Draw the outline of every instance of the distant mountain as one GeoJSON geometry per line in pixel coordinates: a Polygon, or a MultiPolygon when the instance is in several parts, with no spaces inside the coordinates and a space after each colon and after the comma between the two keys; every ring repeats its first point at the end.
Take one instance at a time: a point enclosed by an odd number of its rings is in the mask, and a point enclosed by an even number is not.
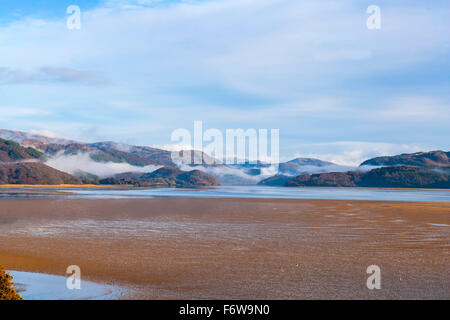
{"type": "Polygon", "coordinates": [[[27,145],[27,140],[34,141],[38,141],[42,143],[46,143],[63,144],[77,143],[77,141],[63,138],[59,137],[50,137],[43,134],[34,133],[30,133],[19,131],[14,131],[10,130],[0,129],[0,138],[8,140],[12,140],[20,143],[23,145],[27,145]]]}
{"type": "MultiPolygon", "coordinates": [[[[128,163],[135,166],[158,165],[166,165],[167,161],[158,161],[157,149],[155,149],[155,158],[141,156],[137,153],[131,153],[126,151],[121,148],[121,144],[111,142],[99,143],[84,143],[73,140],[62,138],[55,138],[37,134],[33,134],[19,131],[4,130],[0,130],[0,137],[6,137],[19,143],[24,146],[29,146],[34,148],[49,156],[54,156],[58,154],[69,155],[74,155],[80,153],[89,153],[91,158],[95,161],[102,162],[128,163]]],[[[168,154],[170,158],[170,152],[162,150],[158,154],[168,154]]]]}
{"type": "MultiPolygon", "coordinates": [[[[142,167],[150,165],[165,167],[150,173],[128,173],[121,177],[116,177],[101,180],[102,183],[115,184],[129,184],[143,186],[159,186],[190,187],[219,185],[217,179],[213,176],[198,170],[184,171],[175,168],[176,164],[172,160],[172,153],[169,151],[148,147],[133,146],[111,142],[87,143],[82,143],[67,139],[53,138],[18,131],[0,130],[0,136],[10,137],[18,142],[0,139],[0,162],[10,162],[1,166],[1,183],[22,184],[62,184],[101,183],[98,177],[84,170],[72,170],[77,177],[62,172],[40,163],[13,163],[11,162],[41,159],[45,156],[52,158],[62,155],[69,156],[87,152],[92,160],[100,163],[104,162],[125,163],[138,167],[142,167]]],[[[213,162],[211,158],[202,152],[194,151],[179,151],[180,158],[187,155],[191,161],[196,160],[200,163],[191,167],[206,166],[213,162]]]]}
{"type": "Polygon", "coordinates": [[[39,142],[34,142],[28,141],[30,145],[36,147],[47,155],[52,157],[60,155],[75,155],[81,153],[89,153],[91,159],[97,162],[104,162],[127,163],[137,166],[156,165],[161,165],[158,162],[125,152],[107,147],[94,144],[80,144],[82,143],[64,144],[66,145],[47,143],[43,144],[39,142]]]}
{"type": "Polygon", "coordinates": [[[70,175],[47,166],[45,164],[37,162],[30,163],[30,162],[25,163],[0,163],[0,184],[12,184],[49,185],[72,184],[78,185],[83,184],[81,180],[70,175]]]}
{"type": "MultiPolygon", "coordinates": [[[[0,136],[6,136],[17,142],[25,146],[30,146],[44,153],[49,156],[64,155],[75,155],[81,153],[89,153],[92,160],[99,162],[105,162],[126,163],[136,166],[159,165],[176,167],[177,165],[172,160],[172,152],[160,149],[142,146],[134,146],[110,141],[93,143],[84,143],[66,139],[58,138],[51,138],[40,135],[26,133],[18,131],[0,130],[0,136]]],[[[199,151],[180,151],[179,154],[181,158],[188,152],[190,154],[188,163],[194,163],[194,159],[197,159],[198,165],[207,165],[207,163],[214,163],[213,159],[204,153],[199,151]]]]}
{"type": "MultiPolygon", "coordinates": [[[[440,168],[426,168],[406,166],[397,166],[395,167],[385,167],[379,168],[366,172],[353,171],[345,172],[336,172],[328,173],[299,175],[287,181],[284,185],[292,187],[297,186],[335,187],[381,187],[404,188],[450,188],[450,169],[440,168]]],[[[270,185],[270,181],[265,184],[270,185]]]]}
{"type": "Polygon", "coordinates": [[[279,164],[279,174],[295,176],[304,173],[317,173],[326,171],[330,171],[331,167],[335,171],[339,171],[340,166],[333,163],[312,158],[298,158],[279,164]]]}
{"type": "Polygon", "coordinates": [[[429,152],[421,152],[409,154],[404,154],[393,156],[386,156],[373,158],[363,162],[361,166],[365,165],[376,166],[396,166],[403,165],[407,166],[430,167],[450,167],[450,152],[438,151],[433,151],[429,152]]]}
{"type": "Polygon", "coordinates": [[[115,184],[143,186],[174,187],[188,187],[211,186],[215,186],[219,185],[218,180],[213,176],[198,170],[184,171],[170,167],[164,167],[150,173],[142,173],[130,172],[116,175],[114,178],[109,178],[100,180],[100,184],[115,184]]]}
{"type": "Polygon", "coordinates": [[[41,158],[44,154],[30,147],[23,147],[18,143],[13,141],[0,138],[0,162],[10,162],[37,159],[41,158]]]}
{"type": "Polygon", "coordinates": [[[155,148],[142,146],[135,146],[108,141],[109,142],[104,142],[94,143],[90,146],[99,147],[105,147],[116,150],[129,153],[130,154],[140,158],[149,160],[154,163],[159,165],[170,166],[174,166],[171,157],[171,152],[169,151],[155,148]]]}
{"type": "MultiPolygon", "coordinates": [[[[326,172],[331,170],[336,171],[347,171],[348,168],[330,162],[312,158],[298,158],[285,162],[280,162],[278,165],[278,175],[295,176],[300,174],[313,173],[317,173],[326,172]]],[[[251,176],[256,176],[260,175],[264,173],[264,169],[271,167],[271,164],[258,161],[257,163],[250,163],[246,162],[241,164],[228,165],[229,167],[241,169],[245,173],[251,176]]]]}
{"type": "Polygon", "coordinates": [[[302,166],[316,166],[321,167],[331,165],[336,165],[334,163],[313,158],[296,158],[294,159],[284,163],[283,164],[287,166],[295,165],[302,166]]]}
{"type": "MultiPolygon", "coordinates": [[[[42,135],[30,134],[18,131],[1,130],[0,134],[6,135],[15,139],[23,145],[30,146],[42,152],[50,158],[62,155],[69,156],[87,152],[93,161],[100,162],[127,163],[131,165],[143,167],[150,165],[171,167],[185,170],[196,169],[209,173],[219,179],[220,183],[227,184],[242,185],[255,184],[266,175],[270,164],[259,162],[255,163],[223,164],[202,152],[189,150],[179,151],[178,155],[181,160],[187,156],[188,160],[180,163],[172,159],[172,152],[156,148],[141,146],[136,146],[110,141],[91,143],[82,143],[67,139],[46,137],[42,135]]],[[[315,159],[300,158],[279,164],[279,174],[294,176],[304,173],[318,173],[331,170],[342,171],[345,170],[332,163],[315,159]]],[[[79,176],[84,178],[91,174],[85,167],[73,168],[70,173],[82,171],[79,176]]]]}
{"type": "Polygon", "coordinates": [[[251,179],[251,177],[242,176],[237,174],[213,174],[218,180],[221,185],[254,185],[258,182],[257,181],[256,179],[251,179]]]}

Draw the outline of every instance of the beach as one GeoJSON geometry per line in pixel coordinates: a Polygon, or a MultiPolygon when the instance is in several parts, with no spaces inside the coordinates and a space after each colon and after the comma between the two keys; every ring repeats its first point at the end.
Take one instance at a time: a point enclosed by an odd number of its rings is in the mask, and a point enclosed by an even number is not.
{"type": "Polygon", "coordinates": [[[277,199],[178,199],[0,199],[0,262],[10,270],[64,275],[68,265],[79,265],[82,271],[82,279],[127,288],[127,293],[121,299],[450,299],[449,255],[450,251],[450,203],[337,200],[277,199]],[[369,290],[365,284],[369,275],[365,271],[370,264],[381,267],[381,290],[369,290]]]}

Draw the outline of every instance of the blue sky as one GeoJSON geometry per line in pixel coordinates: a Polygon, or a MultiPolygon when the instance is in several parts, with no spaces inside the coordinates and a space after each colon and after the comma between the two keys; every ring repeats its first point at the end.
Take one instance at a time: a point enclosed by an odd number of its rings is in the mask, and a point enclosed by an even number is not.
{"type": "Polygon", "coordinates": [[[280,149],[282,158],[287,159],[296,156],[310,156],[352,165],[371,156],[437,149],[449,150],[450,122],[450,58],[448,13],[450,6],[448,1],[395,1],[215,0],[190,1],[138,0],[68,0],[23,1],[2,0],[0,21],[0,128],[23,130],[50,131],[56,134],[86,141],[110,140],[143,145],[165,146],[169,144],[171,132],[178,128],[192,129],[194,120],[202,120],[205,128],[245,128],[280,129],[280,149]],[[81,30],[68,30],[66,8],[74,4],[82,9],[81,30]],[[381,30],[368,30],[366,8],[374,3],[381,8],[381,30]]]}

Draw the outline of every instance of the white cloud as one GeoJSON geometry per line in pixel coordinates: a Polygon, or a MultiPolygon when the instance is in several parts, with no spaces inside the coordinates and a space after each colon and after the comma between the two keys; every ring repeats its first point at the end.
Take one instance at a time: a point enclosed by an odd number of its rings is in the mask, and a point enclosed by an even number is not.
{"type": "Polygon", "coordinates": [[[9,118],[18,118],[34,116],[44,116],[49,115],[52,113],[50,111],[39,109],[29,108],[10,106],[0,106],[0,113],[2,117],[9,118]]]}
{"type": "Polygon", "coordinates": [[[336,51],[329,51],[319,52],[313,55],[314,59],[320,61],[324,62],[337,61],[341,61],[364,60],[368,59],[372,57],[372,51],[357,50],[341,49],[336,51]]]}
{"type": "MultiPolygon", "coordinates": [[[[283,129],[296,139],[305,131],[331,136],[336,131],[348,131],[343,139],[352,139],[369,127],[378,129],[388,119],[399,119],[406,114],[405,122],[415,119],[439,120],[441,125],[449,113],[444,90],[436,89],[436,97],[428,97],[441,103],[437,107],[425,102],[426,110],[419,105],[409,108],[380,103],[398,93],[389,83],[378,84],[373,78],[407,73],[444,59],[448,53],[449,26],[446,11],[437,5],[427,4],[428,11],[421,10],[425,4],[408,5],[391,2],[382,8],[382,30],[371,31],[366,28],[366,8],[357,1],[327,0],[323,1],[307,0],[290,1],[276,0],[226,0],[184,1],[168,4],[150,0],[111,0],[92,10],[83,10],[81,30],[67,30],[65,18],[46,20],[24,18],[0,27],[1,65],[3,72],[2,98],[5,105],[30,105],[38,100],[41,112],[50,112],[48,119],[35,118],[24,109],[20,119],[15,121],[12,113],[6,113],[0,124],[25,128],[49,129],[82,139],[139,139],[139,143],[163,144],[169,141],[171,129],[191,126],[193,118],[214,121],[215,126],[234,128],[239,122],[262,128],[284,125],[283,129]],[[244,106],[240,108],[213,96],[217,88],[226,91],[231,96],[249,96],[268,101],[254,109],[244,106]],[[115,86],[86,86],[80,91],[79,84],[95,84],[107,80],[115,86]],[[201,88],[193,93],[181,94],[190,88],[201,88]],[[331,123],[330,119],[345,119],[350,121],[331,123]],[[361,128],[349,129],[362,119],[361,128]],[[24,86],[10,85],[20,79],[24,86]],[[212,96],[211,101],[203,102],[204,96],[212,96]],[[56,79],[65,85],[55,86],[56,79]],[[55,101],[64,101],[61,107],[55,101]]],[[[350,154],[340,161],[354,162],[359,154],[350,154]]],[[[442,131],[429,133],[428,141],[434,141],[436,136],[443,136],[442,131]]],[[[409,142],[411,131],[404,130],[402,140],[409,142]]],[[[390,141],[380,130],[380,141],[390,141]]]]}
{"type": "Polygon", "coordinates": [[[82,71],[69,68],[53,67],[46,66],[39,68],[39,70],[31,72],[15,69],[0,67],[0,84],[19,84],[42,83],[67,83],[100,86],[110,84],[104,77],[94,72],[88,71],[82,71]]]}
{"type": "MultiPolygon", "coordinates": [[[[295,95],[298,85],[325,81],[325,77],[334,74],[341,78],[381,68],[392,68],[392,56],[409,56],[401,64],[397,59],[394,64],[405,65],[424,59],[433,59],[433,52],[445,41],[446,35],[441,33],[440,12],[431,11],[428,15],[418,15],[416,11],[407,7],[392,8],[383,12],[386,16],[384,27],[376,37],[365,28],[366,13],[358,6],[340,1],[292,1],[270,0],[250,1],[235,0],[217,1],[185,2],[168,6],[146,7],[154,1],[109,1],[108,9],[100,8],[83,12],[82,30],[76,31],[67,30],[64,20],[46,21],[29,18],[1,28],[2,65],[13,68],[38,69],[48,65],[54,70],[75,64],[85,69],[98,68],[102,71],[113,71],[116,81],[128,81],[127,72],[139,71],[149,76],[153,75],[160,85],[177,84],[191,84],[195,81],[205,82],[212,79],[238,89],[253,92],[295,95]],[[370,60],[362,69],[359,63],[347,64],[340,62],[370,60]],[[414,41],[405,40],[408,34],[415,33],[414,41]],[[432,41],[427,38],[431,35],[435,36],[432,41]],[[111,70],[113,60],[115,71],[111,70]]],[[[148,85],[159,85],[151,80],[148,85]]]]}
{"type": "Polygon", "coordinates": [[[42,136],[55,139],[68,140],[69,140],[68,138],[62,135],[49,130],[31,130],[27,132],[32,136],[34,135],[38,136],[42,136]]]}
{"type": "Polygon", "coordinates": [[[428,121],[439,122],[444,121],[448,123],[450,120],[450,105],[446,104],[439,100],[431,97],[415,96],[410,96],[406,97],[402,97],[394,99],[388,102],[386,107],[380,109],[376,114],[384,120],[398,121],[399,120],[411,122],[421,122],[428,121]]]}

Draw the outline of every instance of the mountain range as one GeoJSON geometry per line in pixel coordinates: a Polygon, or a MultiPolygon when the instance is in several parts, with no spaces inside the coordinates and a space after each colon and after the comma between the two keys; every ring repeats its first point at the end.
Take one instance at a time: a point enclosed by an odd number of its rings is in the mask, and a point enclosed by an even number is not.
{"type": "Polygon", "coordinates": [[[275,186],[335,186],[356,187],[360,186],[387,187],[407,187],[448,188],[449,162],[450,153],[442,151],[425,152],[379,157],[364,161],[359,167],[351,168],[318,159],[306,158],[298,158],[285,162],[279,163],[277,175],[271,174],[269,164],[260,162],[254,163],[246,162],[229,165],[214,161],[204,152],[189,150],[179,151],[178,155],[183,156],[189,153],[189,158],[198,160],[196,165],[185,163],[173,163],[171,151],[145,146],[136,146],[113,142],[84,143],[68,139],[10,130],[0,130],[0,184],[79,184],[86,183],[143,186],[187,187],[208,186],[223,184],[255,184],[275,186]]]}
{"type": "MultiPolygon", "coordinates": [[[[26,133],[1,130],[0,135],[9,138],[15,138],[19,142],[0,138],[0,184],[29,184],[50,185],[71,184],[80,185],[84,183],[145,186],[184,187],[211,186],[220,184],[216,178],[198,170],[183,171],[175,168],[168,151],[147,147],[132,147],[129,152],[113,149],[119,144],[107,143],[84,144],[70,140],[54,139],[37,135],[27,135],[26,133]],[[75,170],[76,174],[71,174],[46,165],[55,157],[77,155],[81,153],[88,154],[92,162],[105,163],[125,163],[138,168],[150,165],[163,166],[157,170],[149,173],[135,173],[131,172],[125,173],[123,177],[113,177],[101,179],[96,175],[80,170],[75,170]]],[[[192,157],[198,154],[193,152],[192,157]]]]}

